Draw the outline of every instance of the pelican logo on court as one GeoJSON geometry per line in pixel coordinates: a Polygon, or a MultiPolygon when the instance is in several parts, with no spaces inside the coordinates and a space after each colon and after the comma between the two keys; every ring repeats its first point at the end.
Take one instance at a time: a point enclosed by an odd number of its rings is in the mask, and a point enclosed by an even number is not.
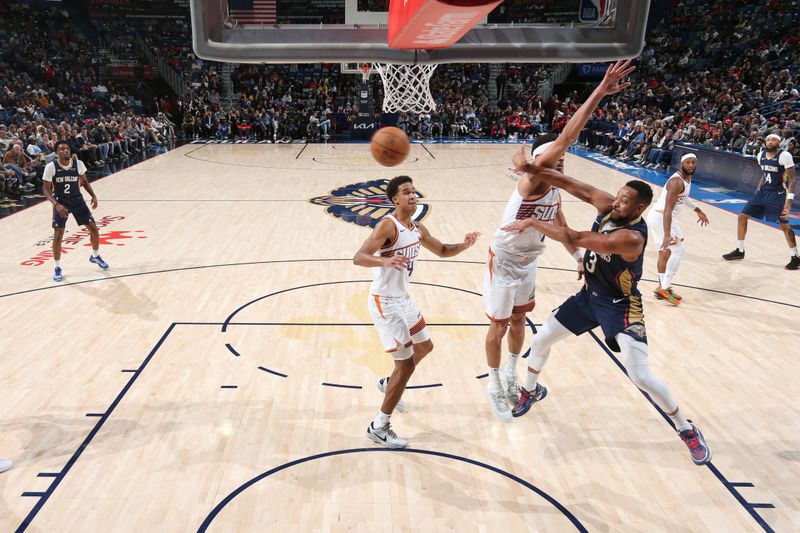
{"type": "MultiPolygon", "coordinates": [[[[386,188],[389,180],[382,179],[348,185],[334,190],[328,195],[312,198],[310,202],[317,205],[326,206],[326,212],[331,215],[344,221],[366,227],[374,228],[383,217],[395,208],[386,196],[386,188]]],[[[429,210],[429,205],[422,203],[418,203],[413,219],[418,222],[426,216],[429,210]]],[[[425,198],[418,190],[417,195],[419,199],[425,198]]]]}

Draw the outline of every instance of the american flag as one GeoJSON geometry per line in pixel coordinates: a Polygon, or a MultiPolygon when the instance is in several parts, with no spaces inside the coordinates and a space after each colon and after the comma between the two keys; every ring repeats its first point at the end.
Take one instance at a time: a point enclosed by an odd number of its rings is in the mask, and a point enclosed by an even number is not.
{"type": "Polygon", "coordinates": [[[230,15],[232,19],[242,24],[276,24],[277,20],[277,0],[229,0],[229,5],[230,15]]]}

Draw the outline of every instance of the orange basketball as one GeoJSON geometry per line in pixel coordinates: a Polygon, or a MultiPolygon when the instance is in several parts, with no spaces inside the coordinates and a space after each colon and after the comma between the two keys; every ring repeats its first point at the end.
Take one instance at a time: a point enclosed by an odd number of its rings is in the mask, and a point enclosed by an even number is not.
{"type": "Polygon", "coordinates": [[[410,142],[406,134],[400,129],[396,127],[384,127],[375,132],[371,140],[371,144],[370,148],[374,159],[382,165],[388,167],[395,166],[403,162],[409,154],[410,148],[410,142]]]}

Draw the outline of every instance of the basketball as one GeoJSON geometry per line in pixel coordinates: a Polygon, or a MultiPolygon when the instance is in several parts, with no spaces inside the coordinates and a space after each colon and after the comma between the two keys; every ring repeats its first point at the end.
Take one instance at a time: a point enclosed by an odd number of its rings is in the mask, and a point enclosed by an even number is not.
{"type": "Polygon", "coordinates": [[[408,155],[410,150],[410,142],[408,136],[400,129],[396,127],[385,127],[378,130],[373,136],[371,140],[371,152],[374,159],[383,166],[391,167],[402,163],[408,155]]]}

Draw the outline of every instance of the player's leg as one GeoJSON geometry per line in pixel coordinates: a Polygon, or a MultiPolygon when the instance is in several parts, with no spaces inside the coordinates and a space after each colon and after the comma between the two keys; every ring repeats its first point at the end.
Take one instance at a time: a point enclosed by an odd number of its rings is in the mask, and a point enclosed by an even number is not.
{"type": "Polygon", "coordinates": [[[388,381],[383,401],[380,410],[367,428],[366,435],[372,441],[389,448],[403,448],[408,445],[408,441],[397,436],[391,427],[390,418],[402,396],[407,383],[414,371],[413,350],[410,345],[402,346],[398,344],[397,348],[392,355],[395,359],[395,367],[388,381]]]}
{"type": "Polygon", "coordinates": [[[784,267],[788,270],[796,270],[800,269],[800,254],[798,251],[795,233],[791,226],[786,222],[781,224],[781,228],[784,232],[785,237],[790,250],[791,257],[790,258],[790,262],[784,267]]]}
{"type": "MultiPolygon", "coordinates": [[[[524,415],[529,411],[533,404],[543,399],[547,394],[547,389],[538,382],[541,372],[549,358],[551,347],[559,341],[568,336],[576,334],[561,322],[558,317],[564,307],[563,306],[551,313],[534,336],[527,361],[528,365],[524,383],[520,390],[520,396],[512,412],[512,416],[517,417],[524,415]]],[[[574,296],[564,304],[568,306],[565,311],[569,312],[570,303],[574,296]]]]}
{"type": "Polygon", "coordinates": [[[699,465],[709,462],[711,458],[711,450],[706,444],[701,432],[689,421],[685,417],[681,411],[669,388],[650,370],[648,362],[648,345],[641,340],[623,331],[617,334],[615,338],[622,354],[626,372],[633,383],[640,389],[648,393],[652,400],[669,416],[680,436],[689,449],[693,462],[699,465]]]}
{"type": "Polygon", "coordinates": [[[509,328],[508,346],[509,350],[505,363],[501,367],[501,377],[505,382],[505,391],[508,400],[513,407],[519,400],[520,390],[517,384],[517,373],[516,366],[522,352],[525,337],[526,321],[526,314],[535,308],[535,290],[537,271],[537,260],[529,264],[521,267],[526,272],[514,294],[514,303],[509,328]]]}
{"type": "MultiPolygon", "coordinates": [[[[100,268],[105,269],[109,268],[109,266],[102,258],[99,253],[99,230],[93,218],[85,223],[85,226],[90,234],[90,240],[92,248],[92,252],[89,261],[99,266],[100,268]]],[[[79,217],[79,213],[75,214],[77,220],[79,217]]],[[[88,207],[85,208],[88,212],[88,207]]]]}
{"type": "Polygon", "coordinates": [[[53,208],[53,215],[52,226],[54,230],[52,248],[54,263],[54,269],[53,280],[59,282],[63,280],[63,274],[60,263],[62,247],[62,242],[67,218],[61,216],[55,208],[53,208]]]}
{"type": "Polygon", "coordinates": [[[734,260],[742,260],[745,256],[745,247],[744,243],[747,231],[748,221],[750,217],[763,218],[765,214],[765,206],[763,194],[759,189],[748,202],[738,216],[737,221],[737,240],[738,238],[737,248],[731,252],[723,255],[724,259],[729,261],[734,260]]]}
{"type": "MultiPolygon", "coordinates": [[[[672,254],[671,246],[667,248],[658,250],[657,268],[659,284],[654,291],[654,296],[658,299],[666,300],[676,306],[679,302],[671,297],[667,289],[670,287],[667,277],[667,266],[672,254]]],[[[664,237],[663,224],[663,214],[652,208],[647,217],[648,228],[652,236],[653,242],[660,247],[663,242],[664,237]]]]}
{"type": "Polygon", "coordinates": [[[785,208],[785,195],[774,194],[770,200],[767,212],[767,220],[774,220],[778,222],[783,232],[790,251],[790,262],[784,266],[786,270],[796,270],[800,269],[800,255],[798,252],[796,237],[792,228],[788,222],[789,213],[785,208]]]}
{"type": "Polygon", "coordinates": [[[371,294],[368,301],[368,308],[385,350],[393,357],[395,364],[392,374],[379,382],[379,387],[385,394],[380,410],[368,427],[366,433],[367,437],[377,443],[390,448],[401,448],[407,446],[407,441],[401,439],[391,430],[390,423],[391,415],[400,402],[407,383],[415,368],[413,343],[404,317],[404,305],[396,299],[381,298],[371,294]]]}
{"type": "Polygon", "coordinates": [[[506,333],[511,318],[514,301],[515,287],[512,280],[508,279],[502,266],[502,261],[498,259],[490,248],[484,279],[483,292],[484,310],[490,321],[485,341],[488,380],[485,389],[492,411],[497,418],[506,421],[511,420],[511,413],[500,377],[500,372],[502,340],[506,333]]]}

